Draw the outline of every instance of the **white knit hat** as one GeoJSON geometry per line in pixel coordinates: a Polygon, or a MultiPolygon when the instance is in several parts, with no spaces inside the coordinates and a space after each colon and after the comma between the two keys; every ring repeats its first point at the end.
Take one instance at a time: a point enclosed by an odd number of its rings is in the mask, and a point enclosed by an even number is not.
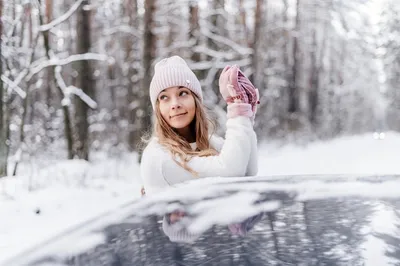
{"type": "Polygon", "coordinates": [[[189,68],[187,64],[181,57],[177,56],[171,56],[173,57],[166,58],[158,62],[155,66],[155,71],[154,75],[150,84],[150,98],[154,111],[156,101],[158,96],[161,91],[167,88],[177,86],[183,86],[189,89],[199,97],[202,102],[203,99],[202,92],[200,83],[193,71],[189,68]]]}

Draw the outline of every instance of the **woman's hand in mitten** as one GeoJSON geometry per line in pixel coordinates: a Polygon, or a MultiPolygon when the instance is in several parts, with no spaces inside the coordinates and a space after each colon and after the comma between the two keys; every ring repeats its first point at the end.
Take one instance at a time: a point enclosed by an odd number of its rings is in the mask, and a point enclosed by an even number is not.
{"type": "Polygon", "coordinates": [[[231,94],[229,90],[228,91],[228,86],[230,83],[229,79],[230,79],[231,68],[228,64],[222,71],[219,78],[219,89],[222,96],[225,101],[229,101],[228,100],[231,96],[231,94]]]}
{"type": "Polygon", "coordinates": [[[233,66],[226,66],[223,70],[220,76],[219,81],[219,85],[221,94],[225,100],[228,104],[233,103],[249,103],[249,100],[247,96],[246,91],[242,88],[238,82],[239,68],[235,65],[233,66]]]}
{"type": "Polygon", "coordinates": [[[220,76],[219,80],[220,92],[222,96],[228,104],[227,111],[228,118],[233,118],[238,116],[253,117],[253,113],[251,105],[247,103],[248,99],[244,91],[241,91],[239,87],[232,84],[237,84],[237,78],[238,70],[237,66],[226,66],[223,70],[220,76]]]}

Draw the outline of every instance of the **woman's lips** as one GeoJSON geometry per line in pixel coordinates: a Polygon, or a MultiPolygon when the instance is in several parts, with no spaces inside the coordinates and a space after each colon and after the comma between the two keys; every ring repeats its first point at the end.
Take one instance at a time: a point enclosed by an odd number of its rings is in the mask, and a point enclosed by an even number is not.
{"type": "Polygon", "coordinates": [[[176,118],[184,115],[188,113],[186,111],[185,113],[179,114],[178,114],[170,117],[172,118],[176,118]]]}

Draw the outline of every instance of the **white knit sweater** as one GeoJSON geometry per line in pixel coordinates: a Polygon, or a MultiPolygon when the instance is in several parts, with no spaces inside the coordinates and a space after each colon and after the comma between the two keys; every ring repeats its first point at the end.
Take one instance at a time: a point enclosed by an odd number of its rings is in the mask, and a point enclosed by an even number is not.
{"type": "MultiPolygon", "coordinates": [[[[171,186],[198,178],[209,177],[230,177],[251,176],[256,175],[258,170],[257,151],[257,138],[250,119],[245,116],[227,119],[225,140],[216,136],[210,137],[210,145],[220,153],[218,155],[205,157],[194,157],[186,164],[193,170],[198,173],[198,177],[193,176],[191,173],[183,168],[174,161],[170,152],[163,146],[158,143],[157,138],[152,139],[143,152],[141,166],[141,176],[147,196],[171,186]]],[[[196,148],[195,144],[191,144],[192,148],[196,148]]]]}

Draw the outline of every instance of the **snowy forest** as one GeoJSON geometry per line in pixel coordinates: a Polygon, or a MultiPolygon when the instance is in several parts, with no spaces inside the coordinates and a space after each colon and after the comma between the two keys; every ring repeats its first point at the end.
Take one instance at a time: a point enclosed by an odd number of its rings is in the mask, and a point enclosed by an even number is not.
{"type": "Polygon", "coordinates": [[[186,60],[201,82],[206,105],[219,126],[223,129],[225,116],[225,104],[219,95],[218,80],[221,71],[227,64],[237,64],[260,90],[261,97],[255,125],[259,141],[278,139],[289,141],[300,138],[309,141],[377,131],[400,131],[400,93],[398,87],[400,80],[400,2],[395,0],[117,0],[0,0],[1,23],[0,98],[0,178],[9,172],[16,174],[19,160],[25,156],[32,156],[50,150],[61,159],[90,159],[91,152],[101,150],[111,152],[140,151],[142,134],[151,129],[152,111],[148,93],[154,64],[162,58],[178,54],[186,60]],[[11,170],[10,156],[14,162],[11,170]]]}

